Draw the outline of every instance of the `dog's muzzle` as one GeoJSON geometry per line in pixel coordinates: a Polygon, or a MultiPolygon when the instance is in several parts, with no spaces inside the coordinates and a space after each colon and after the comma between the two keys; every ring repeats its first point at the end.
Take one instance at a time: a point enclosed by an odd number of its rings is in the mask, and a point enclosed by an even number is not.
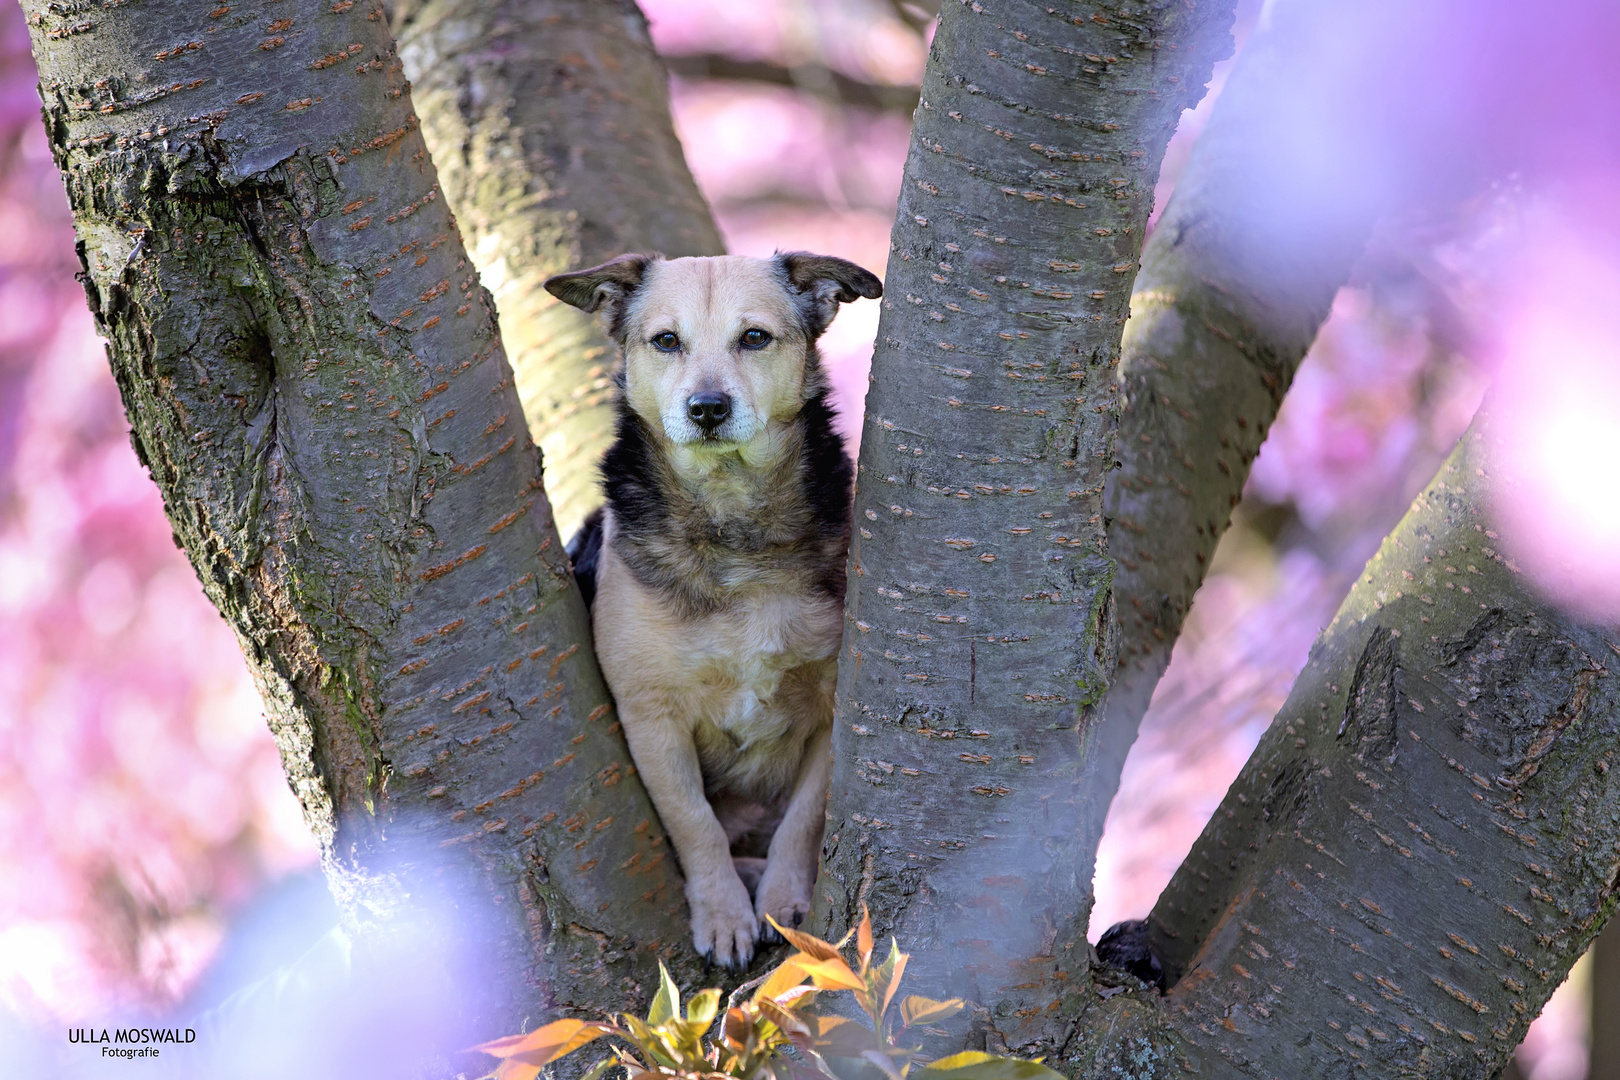
{"type": "Polygon", "coordinates": [[[728,394],[710,391],[697,393],[690,397],[687,404],[689,418],[701,428],[706,436],[711,436],[731,416],[731,398],[728,394]]]}

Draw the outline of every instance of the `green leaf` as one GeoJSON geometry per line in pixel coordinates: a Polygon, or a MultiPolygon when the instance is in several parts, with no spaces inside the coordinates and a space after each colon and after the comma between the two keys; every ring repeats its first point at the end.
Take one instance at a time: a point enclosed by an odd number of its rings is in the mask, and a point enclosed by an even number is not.
{"type": "Polygon", "coordinates": [[[687,1007],[687,1020],[691,1022],[700,1022],[706,1028],[714,1019],[718,1012],[721,991],[716,987],[701,991],[691,999],[687,1007]]]}
{"type": "Polygon", "coordinates": [[[871,995],[869,1003],[863,1002],[863,1006],[871,1012],[874,1022],[881,1025],[882,1018],[898,986],[899,977],[903,972],[907,956],[899,950],[897,942],[891,936],[891,948],[883,963],[866,971],[867,986],[863,988],[871,995]]]}
{"type": "Polygon", "coordinates": [[[912,1072],[913,1080],[1067,1080],[1063,1076],[1037,1061],[994,1055],[978,1051],[965,1051],[939,1060],[912,1072]]]}
{"type": "Polygon", "coordinates": [[[660,987],[651,1005],[647,1020],[651,1026],[656,1027],[664,1024],[677,1016],[681,1004],[680,993],[662,962],[659,963],[660,978],[660,987]]]}
{"type": "Polygon", "coordinates": [[[640,1019],[629,1014],[623,1014],[622,1019],[629,1032],[629,1039],[642,1053],[645,1060],[674,1069],[680,1066],[672,1052],[662,1028],[653,1028],[640,1019]]]}
{"type": "Polygon", "coordinates": [[[878,1012],[880,1018],[885,1014],[896,993],[909,956],[899,950],[897,942],[891,936],[891,949],[884,966],[888,971],[887,981],[884,986],[882,1000],[878,1012]]]}

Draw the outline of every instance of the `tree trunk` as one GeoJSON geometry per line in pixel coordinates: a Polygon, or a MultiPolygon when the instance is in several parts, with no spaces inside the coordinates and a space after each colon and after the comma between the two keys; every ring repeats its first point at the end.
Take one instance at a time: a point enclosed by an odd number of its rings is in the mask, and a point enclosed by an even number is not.
{"type": "MultiPolygon", "coordinates": [[[[1275,730],[1158,909],[1153,926],[1181,983],[1162,1007],[1128,978],[1090,970],[1084,940],[1094,840],[1118,773],[1096,779],[1111,750],[1094,726],[1113,667],[1111,588],[1098,502],[1111,448],[1106,417],[1123,292],[1105,287],[1108,260],[1080,254],[1080,243],[1140,234],[1131,181],[1099,145],[1119,113],[1094,117],[1085,141],[1064,142],[1065,115],[1038,96],[1053,69],[1039,47],[1057,45],[1131,73],[1131,50],[1115,42],[1057,39],[1039,12],[948,6],[934,44],[903,189],[862,448],[829,825],[816,918],[831,933],[865,907],[914,951],[917,977],[976,1004],[967,1043],[1047,1054],[1076,1076],[1329,1075],[1363,1061],[1377,1074],[1492,1075],[1601,921],[1614,868],[1595,852],[1613,847],[1604,759],[1614,748],[1613,711],[1595,664],[1603,642],[1522,591],[1515,574],[1475,545],[1488,545],[1474,470],[1485,466],[1476,436],[1423,498],[1351,599],[1275,730]],[[1488,682],[1495,702],[1526,693],[1546,706],[1534,719],[1407,701],[1404,686],[1458,668],[1488,682]],[[1453,789],[1445,815],[1493,815],[1515,824],[1436,842],[1432,795],[1484,771],[1453,764],[1485,748],[1503,759],[1494,801],[1453,789]],[[1555,811],[1547,795],[1583,775],[1591,812],[1540,839],[1515,816],[1555,811]],[[1272,870],[1318,899],[1304,914],[1266,900],[1271,878],[1237,860],[1217,875],[1212,861],[1254,844],[1272,870]],[[1398,788],[1376,773],[1398,716],[1397,761],[1423,774],[1398,788]],[[1328,917],[1351,910],[1388,932],[1366,940],[1328,917]],[[1051,160],[1098,162],[1063,173],[1018,159],[1026,147],[1051,160]],[[1430,671],[1404,675],[1401,638],[1422,648],[1430,671]],[[1530,885],[1514,850],[1551,849],[1530,885]],[[1442,560],[1471,544],[1463,593],[1442,560]],[[1360,623],[1374,601],[1404,622],[1360,623]],[[1391,601],[1409,574],[1429,591],[1391,601]],[[1290,831],[1272,835],[1265,815],[1288,812],[1290,831]],[[1115,303],[1113,311],[1066,303],[1076,295],[1115,303]],[[1417,728],[1425,708],[1454,727],[1417,728]],[[1434,904],[1440,876],[1460,899],[1434,904]],[[1342,801],[1324,802],[1330,783],[1348,785],[1342,801]],[[1388,836],[1393,866],[1372,863],[1388,836]],[[1294,767],[1278,777],[1281,742],[1294,767]],[[1594,855],[1562,869],[1578,848],[1594,855]]],[[[1148,497],[1132,507],[1169,533],[1167,579],[1139,575],[1134,588],[1163,590],[1173,631],[1196,584],[1184,578],[1213,544],[1285,386],[1365,237],[1372,211],[1359,207],[1316,254],[1267,246],[1283,227],[1238,237],[1265,200],[1218,167],[1224,133],[1219,127],[1168,226],[1134,355],[1183,369],[1136,376],[1138,434],[1183,440],[1209,457],[1195,500],[1214,500],[1214,524],[1148,497]],[[1165,414],[1200,385],[1186,357],[1206,356],[1226,407],[1167,432],[1165,414]],[[1226,221],[1196,221],[1199,201],[1238,207],[1226,221]],[[1235,296],[1216,300],[1229,256],[1235,296]]],[[[1158,160],[1153,98],[1120,93],[1141,159],[1158,160]]],[[[1188,25],[1166,21],[1142,36],[1188,64],[1188,25]]],[[[1139,460],[1121,502],[1143,495],[1150,465],[1139,460]]],[[[1128,276],[1130,247],[1105,249],[1128,276]]],[[[1258,77],[1238,96],[1277,92],[1258,77]]],[[[1079,32],[1119,25],[1113,10],[1079,32]]]]}
{"type": "Polygon", "coordinates": [[[971,1041],[1080,1062],[1079,1013],[1097,1002],[1087,977],[1091,866],[1107,805],[1080,788],[1116,659],[1117,639],[1102,511],[1104,480],[1114,463],[1115,364],[1159,161],[1181,110],[1197,102],[1231,21],[1232,3],[1104,5],[1085,15],[1016,0],[992,5],[947,3],[932,45],[896,220],[859,465],[829,822],[815,916],[820,928],[841,932],[864,906],[912,951],[924,991],[961,993],[975,1003],[971,1041]]]}
{"type": "Polygon", "coordinates": [[[129,414],[135,448],[161,490],[172,525],[211,598],[237,632],[259,684],[284,761],[350,925],[364,928],[405,912],[454,908],[434,932],[465,942],[478,972],[457,990],[473,1036],[499,1036],[550,1006],[608,1007],[638,997],[654,953],[669,954],[686,939],[679,877],[627,754],[588,644],[587,617],[557,536],[487,293],[478,283],[434,176],[388,28],[371,5],[283,0],[216,7],[28,5],[47,128],[74,213],[87,292],[129,414]]]}
{"type": "Polygon", "coordinates": [[[1166,1009],[1196,1059],[1214,1075],[1494,1077],[1517,1047],[1526,1028],[1613,911],[1619,873],[1620,784],[1608,778],[1620,743],[1620,686],[1610,675],[1616,628],[1582,625],[1532,592],[1517,567],[1501,553],[1489,500],[1501,491],[1512,449],[1497,442],[1486,410],[1372,561],[1313,652],[1287,703],[1153,911],[1152,925],[1173,983],[1166,1009]]]}
{"type": "Polygon", "coordinates": [[[600,499],[596,467],[613,434],[611,380],[617,352],[589,315],[556,301],[541,286],[546,277],[630,251],[659,251],[671,257],[723,254],[721,238],[687,166],[670,118],[666,71],[652,48],[644,18],[632,0],[411,0],[393,6],[400,48],[429,149],[475,265],[494,296],[529,428],[545,455],[545,482],[560,532],[566,539],[600,499]]]}
{"type": "Polygon", "coordinates": [[[1147,245],[1125,332],[1120,367],[1122,396],[1117,455],[1121,465],[1105,492],[1109,550],[1118,563],[1114,585],[1120,616],[1120,659],[1101,732],[1094,784],[1116,786],[1123,763],[1257,454],[1298,368],[1372,231],[1376,206],[1345,199],[1346,183],[1322,183],[1324,168],[1351,177],[1360,163],[1342,138],[1345,160],[1302,159],[1292,138],[1299,114],[1318,125],[1329,121],[1307,105],[1319,56],[1308,37],[1312,4],[1297,3],[1281,7],[1249,40],[1147,245]]]}

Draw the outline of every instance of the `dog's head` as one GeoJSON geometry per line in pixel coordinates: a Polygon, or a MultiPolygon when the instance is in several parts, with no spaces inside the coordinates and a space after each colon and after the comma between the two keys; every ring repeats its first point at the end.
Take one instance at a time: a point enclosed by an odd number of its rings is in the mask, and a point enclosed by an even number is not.
{"type": "Polygon", "coordinates": [[[772,423],[791,421],[806,401],[822,390],[814,343],[833,318],[840,303],[882,296],[882,285],[873,274],[843,259],[794,251],[765,259],[737,256],[666,259],[656,256],[624,255],[592,269],[551,277],[544,285],[556,298],[588,312],[605,311],[611,333],[624,351],[626,402],[654,431],[675,444],[723,447],[746,443],[765,432],[772,423]]]}

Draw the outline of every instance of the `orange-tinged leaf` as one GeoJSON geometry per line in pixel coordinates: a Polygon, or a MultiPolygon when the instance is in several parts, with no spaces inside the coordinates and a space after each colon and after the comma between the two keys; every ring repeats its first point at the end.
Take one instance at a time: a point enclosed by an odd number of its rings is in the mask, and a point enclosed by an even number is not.
{"type": "Polygon", "coordinates": [[[788,1035],[809,1034],[811,1030],[803,1020],[774,1001],[767,999],[759,1003],[759,1010],[762,1015],[788,1035]]]}
{"type": "Polygon", "coordinates": [[[494,1080],[535,1080],[541,1070],[541,1066],[516,1061],[510,1058],[501,1062],[493,1074],[494,1080]]]}
{"type": "Polygon", "coordinates": [[[502,1058],[521,1058],[525,1063],[544,1065],[605,1034],[613,1033],[615,1029],[609,1026],[572,1019],[564,1019],[550,1023],[521,1036],[509,1036],[471,1048],[502,1058]]]}
{"type": "Polygon", "coordinates": [[[950,999],[943,1002],[920,996],[912,995],[901,1001],[901,1015],[904,1026],[908,1027],[916,1024],[925,1023],[946,1019],[960,1011],[965,1006],[960,999],[950,999]]]}
{"type": "Polygon", "coordinates": [[[471,1051],[478,1051],[498,1057],[505,1057],[528,1037],[526,1033],[504,1037],[472,1047],[471,1051]]]}
{"type": "Polygon", "coordinates": [[[543,1066],[564,1056],[604,1035],[613,1033],[614,1029],[600,1025],[574,1021],[581,1029],[561,1042],[546,1041],[519,1048],[509,1056],[508,1060],[543,1066]]]}
{"type": "Polygon", "coordinates": [[[788,942],[801,952],[815,960],[821,961],[839,958],[838,948],[832,944],[807,933],[781,926],[773,917],[767,915],[768,921],[788,942]]]}
{"type": "Polygon", "coordinates": [[[857,951],[863,971],[869,963],[874,944],[869,913],[863,903],[861,919],[857,929],[857,951]]]}
{"type": "Polygon", "coordinates": [[[776,996],[773,1000],[779,1005],[785,1008],[796,1008],[803,1002],[814,996],[819,991],[814,986],[806,985],[791,988],[776,996]]]}
{"type": "Polygon", "coordinates": [[[879,1016],[884,1014],[892,1001],[900,983],[909,955],[899,951],[897,944],[891,938],[891,957],[894,961],[883,997],[882,1006],[879,1010],[879,1016]]]}
{"type": "Polygon", "coordinates": [[[757,1002],[767,999],[775,1000],[791,989],[799,986],[807,977],[794,958],[789,958],[770,972],[761,983],[750,1000],[757,1002]]]}
{"type": "Polygon", "coordinates": [[[818,989],[849,990],[866,990],[865,981],[855,974],[841,956],[834,954],[832,958],[821,960],[800,960],[796,962],[818,989]]]}
{"type": "Polygon", "coordinates": [[[740,1046],[746,1043],[752,1024],[748,1013],[742,1008],[734,1007],[727,1010],[722,1025],[722,1037],[740,1046]]]}

